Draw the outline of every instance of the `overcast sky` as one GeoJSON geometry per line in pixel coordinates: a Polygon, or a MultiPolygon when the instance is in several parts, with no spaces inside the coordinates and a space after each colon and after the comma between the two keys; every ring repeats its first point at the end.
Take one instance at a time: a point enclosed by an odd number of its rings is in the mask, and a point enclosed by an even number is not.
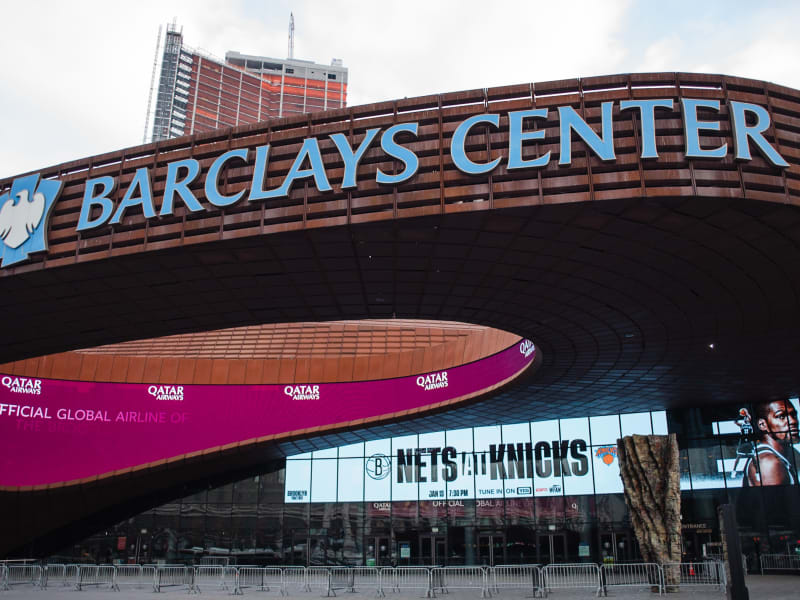
{"type": "Polygon", "coordinates": [[[289,12],[295,16],[295,57],[327,64],[338,57],[349,70],[348,104],[353,105],[411,96],[536,81],[642,71],[696,71],[745,76],[800,88],[800,1],[654,1],[604,0],[560,2],[448,1],[233,0],[229,1],[139,0],[135,2],[76,0],[5,0],[0,45],[3,84],[0,99],[0,178],[142,143],[158,27],[176,18],[186,44],[222,58],[227,50],[286,58],[289,12]]]}

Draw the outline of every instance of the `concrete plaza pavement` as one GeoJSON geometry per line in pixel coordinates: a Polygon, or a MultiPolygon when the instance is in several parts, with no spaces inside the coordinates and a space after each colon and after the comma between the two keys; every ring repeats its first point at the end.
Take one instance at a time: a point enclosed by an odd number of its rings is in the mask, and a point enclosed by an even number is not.
{"type": "MultiPolygon", "coordinates": [[[[154,593],[149,588],[133,589],[124,589],[120,592],[112,591],[106,587],[77,591],[72,587],[49,588],[44,590],[26,585],[0,592],[0,600],[30,600],[46,598],[50,600],[76,600],[83,594],[90,598],[94,597],[111,598],[119,600],[140,600],[154,593]]],[[[800,600],[800,575],[748,575],[746,579],[750,598],[754,600],[800,600]]],[[[727,596],[717,588],[697,588],[683,587],[680,592],[669,594],[670,599],[705,600],[722,600],[727,596]]],[[[291,600],[310,600],[323,596],[318,590],[311,592],[293,592],[286,596],[281,596],[278,587],[270,591],[244,590],[244,596],[287,598],[291,600]]],[[[638,599],[652,598],[656,595],[648,591],[626,588],[611,588],[608,593],[609,598],[638,599]]],[[[557,590],[548,595],[555,600],[570,600],[589,599],[595,596],[594,591],[589,589],[576,590],[557,590]]],[[[436,594],[445,596],[450,600],[480,600],[480,590],[454,590],[447,594],[436,594]]],[[[521,600],[531,597],[530,590],[508,589],[497,595],[498,600],[521,600]]],[[[375,598],[375,592],[366,590],[350,593],[339,589],[337,596],[352,600],[370,600],[375,598]]],[[[410,600],[422,597],[420,593],[386,593],[387,598],[398,600],[410,600]]],[[[230,596],[230,591],[205,588],[201,595],[219,597],[230,596]]],[[[185,596],[189,592],[184,588],[176,588],[160,593],[169,596],[185,596]]]]}

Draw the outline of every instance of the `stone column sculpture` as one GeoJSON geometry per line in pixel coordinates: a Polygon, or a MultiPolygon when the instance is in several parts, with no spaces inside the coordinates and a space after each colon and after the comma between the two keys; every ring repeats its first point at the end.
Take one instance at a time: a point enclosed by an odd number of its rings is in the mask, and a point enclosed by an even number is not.
{"type": "MultiPolygon", "coordinates": [[[[674,433],[666,436],[654,435],[640,435],[626,436],[617,441],[619,464],[626,502],[628,506],[632,525],[645,561],[666,565],[681,562],[680,477],[678,444],[674,433]]],[[[675,591],[680,582],[680,567],[664,567],[667,591],[675,591]]]]}

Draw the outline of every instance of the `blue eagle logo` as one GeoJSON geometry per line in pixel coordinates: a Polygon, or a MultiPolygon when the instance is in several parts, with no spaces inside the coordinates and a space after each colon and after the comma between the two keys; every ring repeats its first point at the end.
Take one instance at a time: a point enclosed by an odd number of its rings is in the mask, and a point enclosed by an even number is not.
{"type": "Polygon", "coordinates": [[[30,253],[47,251],[47,232],[50,213],[62,189],[62,181],[41,180],[40,173],[14,179],[10,190],[0,196],[0,238],[3,243],[0,247],[1,267],[6,267],[27,260],[30,253]]]}

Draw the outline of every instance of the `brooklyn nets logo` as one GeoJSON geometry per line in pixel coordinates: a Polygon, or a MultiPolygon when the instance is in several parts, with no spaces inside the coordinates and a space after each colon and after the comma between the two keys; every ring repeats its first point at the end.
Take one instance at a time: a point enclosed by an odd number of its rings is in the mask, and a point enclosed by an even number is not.
{"type": "Polygon", "coordinates": [[[379,453],[373,455],[366,459],[365,464],[365,471],[369,477],[375,480],[381,480],[385,478],[390,474],[391,468],[391,459],[385,455],[379,453]]]}
{"type": "Polygon", "coordinates": [[[49,215],[62,187],[62,181],[40,180],[40,175],[36,174],[15,179],[9,192],[0,195],[0,238],[4,242],[0,247],[2,258],[1,267],[9,266],[28,259],[29,254],[47,250],[47,226],[49,215]]]}

